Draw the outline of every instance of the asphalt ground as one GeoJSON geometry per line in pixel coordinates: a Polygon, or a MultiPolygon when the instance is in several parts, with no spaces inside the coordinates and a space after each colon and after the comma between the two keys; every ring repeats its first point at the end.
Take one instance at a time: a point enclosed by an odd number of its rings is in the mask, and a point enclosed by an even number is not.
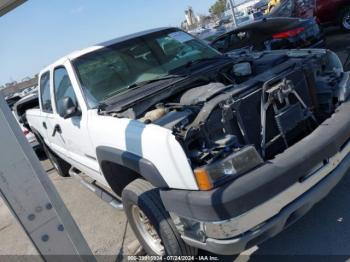
{"type": "MultiPolygon", "coordinates": [[[[238,256],[219,257],[227,261],[298,261],[302,260],[315,261],[350,261],[350,176],[346,176],[331,193],[331,194],[313,208],[306,216],[277,236],[258,246],[254,247],[238,256]]],[[[48,160],[41,160],[42,164],[82,232],[94,254],[101,260],[120,261],[126,258],[125,255],[133,255],[138,247],[137,243],[123,212],[118,211],[99,199],[96,195],[89,191],[73,178],[62,178],[57,175],[48,160]]],[[[10,255],[15,255],[19,257],[9,257],[24,260],[38,258],[34,256],[20,256],[24,255],[36,255],[37,252],[5,205],[0,199],[0,259],[10,255]]],[[[337,29],[328,29],[326,33],[327,37],[327,48],[336,51],[344,63],[347,57],[346,47],[350,45],[350,34],[345,34],[337,29]]],[[[350,71],[350,64],[345,68],[350,71]]],[[[207,255],[206,251],[199,254],[207,255]]]]}

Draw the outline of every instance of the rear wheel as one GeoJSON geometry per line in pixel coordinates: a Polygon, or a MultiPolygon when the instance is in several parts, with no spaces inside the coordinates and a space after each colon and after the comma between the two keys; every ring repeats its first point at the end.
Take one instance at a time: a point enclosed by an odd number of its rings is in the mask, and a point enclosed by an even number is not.
{"type": "Polygon", "coordinates": [[[56,155],[44,144],[42,146],[48,158],[57,172],[59,176],[64,177],[70,177],[69,172],[71,165],[56,155]]]}
{"type": "Polygon", "coordinates": [[[56,170],[58,174],[62,177],[70,177],[69,172],[71,165],[56,155],[52,152],[51,151],[45,143],[41,136],[34,132],[33,132],[35,136],[41,147],[45,153],[47,157],[50,161],[53,166],[56,170]]]}
{"type": "Polygon", "coordinates": [[[348,31],[350,31],[350,7],[345,8],[341,13],[340,18],[340,24],[343,30],[348,31]]]}
{"type": "Polygon", "coordinates": [[[149,255],[195,255],[197,251],[196,249],[187,245],[182,239],[171,219],[169,214],[165,209],[162,203],[159,195],[159,191],[146,181],[141,179],[137,179],[131,183],[123,190],[122,197],[124,209],[131,227],[139,241],[149,255]]]}

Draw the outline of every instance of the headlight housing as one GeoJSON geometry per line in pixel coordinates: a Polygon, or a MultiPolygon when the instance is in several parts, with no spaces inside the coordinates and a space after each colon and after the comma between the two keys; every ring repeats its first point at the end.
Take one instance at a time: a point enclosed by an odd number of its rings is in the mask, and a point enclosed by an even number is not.
{"type": "Polygon", "coordinates": [[[211,190],[219,182],[226,178],[231,177],[229,178],[235,177],[249,171],[259,165],[263,163],[263,160],[257,151],[254,146],[247,146],[230,155],[224,159],[220,160],[208,165],[197,168],[194,171],[194,173],[199,189],[203,191],[211,190]]]}

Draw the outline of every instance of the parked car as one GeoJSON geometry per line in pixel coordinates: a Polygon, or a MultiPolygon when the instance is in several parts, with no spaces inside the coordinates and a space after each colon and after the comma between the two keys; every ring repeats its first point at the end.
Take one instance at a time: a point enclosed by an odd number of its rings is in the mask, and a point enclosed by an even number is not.
{"type": "Polygon", "coordinates": [[[187,33],[175,28],[161,28],[118,38],[68,55],[43,69],[39,76],[39,109],[28,110],[26,114],[29,126],[45,148],[58,173],[62,176],[85,174],[93,180],[93,186],[103,185],[113,190],[136,236],[148,254],[165,255],[194,255],[198,248],[219,254],[236,254],[275,235],[299,219],[316,203],[326,196],[350,169],[350,91],[349,72],[344,72],[338,56],[331,51],[319,49],[253,52],[249,51],[224,55],[187,33]]]}
{"type": "Polygon", "coordinates": [[[350,31],[350,0],[316,0],[316,16],[319,22],[324,25],[340,25],[345,31],[350,31]]]}
{"type": "MultiPolygon", "coordinates": [[[[25,112],[25,110],[30,108],[34,108],[35,106],[30,107],[26,107],[25,109],[21,111],[20,109],[22,102],[27,100],[27,98],[23,98],[19,95],[15,95],[15,96],[6,97],[5,99],[21,129],[24,135],[29,143],[35,150],[40,147],[40,146],[33,133],[29,130],[29,126],[26,127],[23,122],[22,117],[25,112]]],[[[36,93],[36,101],[37,101],[36,105],[38,106],[38,96],[36,93]]]]}
{"type": "Polygon", "coordinates": [[[322,26],[333,25],[340,25],[344,30],[349,31],[350,29],[350,1],[348,0],[283,0],[270,0],[268,4],[268,8],[266,12],[269,15],[281,17],[282,16],[292,16],[302,18],[308,18],[311,16],[315,16],[317,20],[322,26]]]}
{"type": "Polygon", "coordinates": [[[25,114],[28,109],[37,108],[39,107],[38,93],[34,93],[22,98],[16,102],[13,106],[12,111],[17,121],[20,126],[23,133],[27,140],[34,150],[37,150],[42,149],[35,136],[30,130],[30,128],[27,122],[26,116],[25,114]]]}
{"type": "Polygon", "coordinates": [[[316,2],[318,0],[270,0],[267,9],[265,10],[265,14],[269,17],[288,17],[307,18],[311,18],[315,16],[316,2]]]}
{"type": "Polygon", "coordinates": [[[198,33],[190,33],[193,35],[209,44],[210,43],[215,39],[220,36],[226,32],[226,28],[224,27],[220,27],[215,29],[215,28],[208,30],[204,32],[198,33]]]}
{"type": "Polygon", "coordinates": [[[17,95],[13,95],[5,97],[5,101],[6,101],[8,105],[12,112],[14,104],[21,99],[21,96],[20,96],[16,94],[17,95]]]}
{"type": "Polygon", "coordinates": [[[254,6],[255,9],[261,11],[261,12],[265,12],[267,10],[269,2],[271,1],[269,0],[260,0],[262,1],[257,2],[254,6]]]}
{"type": "Polygon", "coordinates": [[[253,23],[254,21],[258,21],[262,19],[264,16],[264,14],[260,11],[256,11],[258,12],[252,12],[246,15],[241,16],[237,16],[235,22],[236,20],[236,28],[240,27],[253,23]]]}
{"type": "Polygon", "coordinates": [[[324,46],[324,39],[323,34],[315,19],[283,18],[266,18],[264,19],[230,31],[218,37],[211,42],[211,46],[220,51],[225,53],[234,50],[246,48],[260,51],[263,50],[289,49],[300,48],[319,48],[324,46]]]}

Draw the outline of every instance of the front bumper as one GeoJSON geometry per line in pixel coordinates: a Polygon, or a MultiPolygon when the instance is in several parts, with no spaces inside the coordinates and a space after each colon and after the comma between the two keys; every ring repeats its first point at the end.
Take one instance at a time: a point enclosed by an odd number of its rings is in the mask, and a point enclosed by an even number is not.
{"type": "Polygon", "coordinates": [[[329,193],[345,174],[350,166],[349,154],[350,150],[350,102],[347,101],[337,108],[336,112],[311,134],[284,152],[262,166],[222,186],[209,191],[161,190],[161,197],[165,207],[175,217],[181,218],[183,239],[190,244],[220,254],[235,254],[276,234],[307,212],[312,206],[329,193]]]}
{"type": "MultiPolygon", "coordinates": [[[[238,254],[243,251],[268,239],[276,235],[295,222],[305,214],[319,201],[329,194],[329,193],[347,173],[350,169],[350,154],[347,154],[343,160],[336,168],[316,185],[291,203],[283,208],[279,213],[266,221],[263,222],[254,228],[236,237],[228,239],[222,239],[208,238],[203,242],[194,239],[183,235],[182,237],[186,243],[194,247],[200,248],[217,254],[228,255],[238,254]]],[[[230,225],[233,221],[228,221],[221,224],[216,223],[212,224],[219,230],[225,228],[225,231],[229,230],[230,225]]]]}

